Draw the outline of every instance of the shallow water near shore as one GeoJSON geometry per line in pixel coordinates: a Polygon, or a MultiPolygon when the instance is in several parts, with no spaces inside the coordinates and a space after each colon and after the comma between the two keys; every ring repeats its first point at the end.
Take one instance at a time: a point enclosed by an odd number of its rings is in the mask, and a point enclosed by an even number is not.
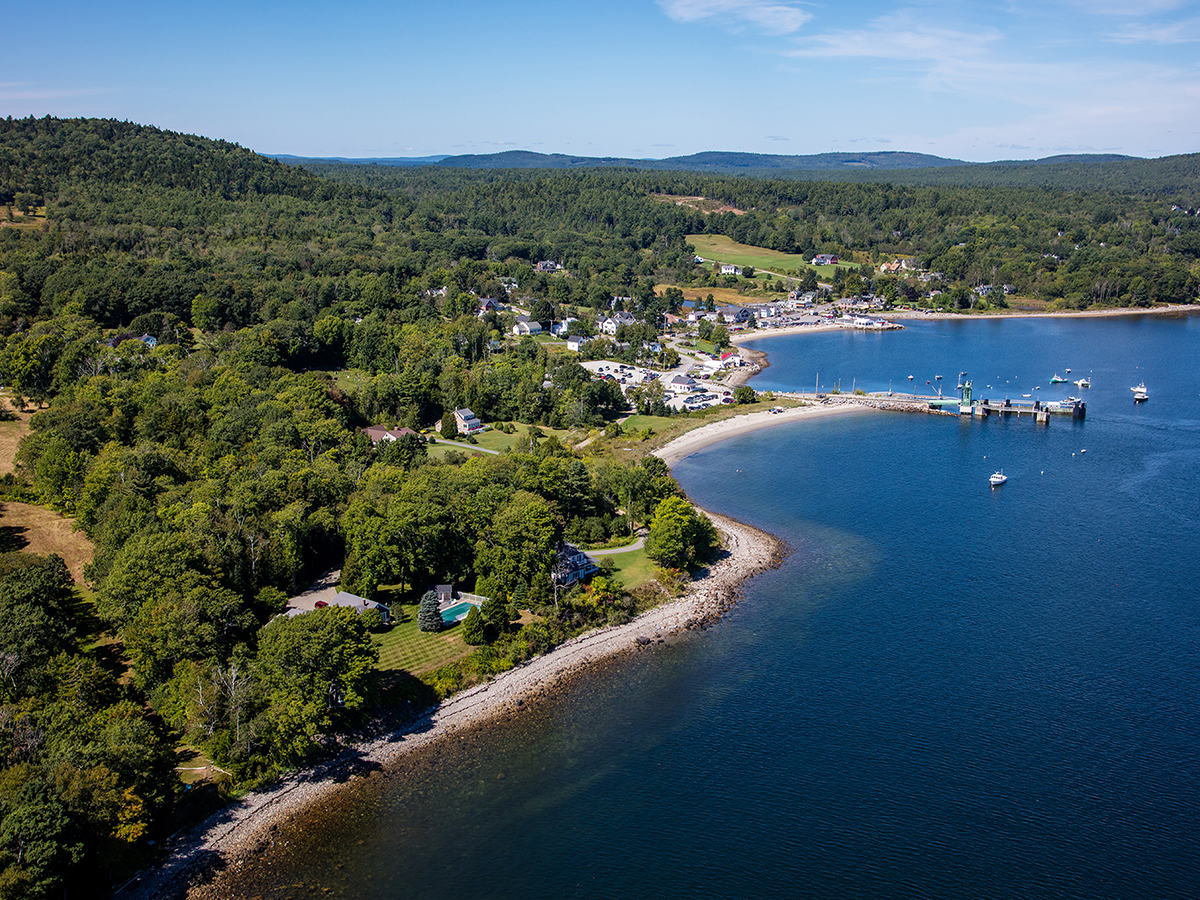
{"type": "Polygon", "coordinates": [[[743,435],[678,463],[675,473],[696,502],[782,536],[794,550],[781,568],[749,581],[744,601],[716,626],[600,665],[549,701],[376,774],[288,827],[241,883],[245,895],[304,896],[314,890],[365,898],[720,896],[741,897],[1174,897],[1192,894],[1200,859],[1200,600],[1192,570],[1200,516],[1200,321],[1178,319],[916,323],[903,333],[811,335],[763,341],[772,386],[810,389],[812,364],[879,383],[923,360],[952,384],[959,371],[1004,371],[1046,391],[1057,366],[1093,377],[1086,421],[1004,421],[884,414],[803,422],[743,435]],[[1151,401],[1135,407],[1128,387],[1145,379],[1151,401]],[[1011,480],[993,491],[986,477],[1001,467],[1011,480]]]}

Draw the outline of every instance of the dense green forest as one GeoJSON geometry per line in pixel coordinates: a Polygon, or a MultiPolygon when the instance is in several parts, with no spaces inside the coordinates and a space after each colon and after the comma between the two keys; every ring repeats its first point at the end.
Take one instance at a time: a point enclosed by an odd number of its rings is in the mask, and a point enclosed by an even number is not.
{"type": "Polygon", "coordinates": [[[474,315],[479,297],[522,300],[540,317],[575,312],[585,330],[618,299],[640,322],[617,335],[636,354],[682,297],[661,285],[706,285],[714,275],[695,263],[685,235],[703,232],[792,253],[835,252],[860,264],[863,275],[895,254],[916,257],[954,289],[1001,281],[1064,306],[1194,300],[1200,233],[1186,197],[1141,192],[960,188],[772,180],[642,171],[497,171],[349,166],[288,167],[230,144],[110,120],[4,120],[0,134],[0,382],[37,411],[2,492],[67,514],[96,547],[81,593],[56,557],[0,554],[0,900],[45,897],[116,882],[153,855],[152,845],[185,819],[192,800],[173,771],[177,743],[199,747],[244,786],[311,760],[378,716],[395,721],[376,677],[370,618],[333,610],[271,621],[291,595],[324,570],[341,567],[343,587],[367,597],[386,589],[416,599],[432,584],[450,582],[492,598],[477,629],[481,645],[466,662],[405,685],[399,696],[418,706],[463,683],[515,664],[592,625],[626,618],[640,601],[606,578],[555,597],[550,572],[557,541],[601,542],[649,524],[660,563],[683,568],[712,543],[712,531],[687,518],[673,479],[657,459],[635,464],[574,450],[538,429],[610,424],[627,403],[612,382],[595,381],[573,357],[532,339],[512,340],[508,314],[474,315]],[[376,450],[361,429],[373,423],[428,429],[461,406],[528,438],[497,457],[438,454],[416,437],[376,450]],[[740,212],[706,213],[675,198],[712,198],[740,212]],[[540,620],[518,627],[517,608],[537,611],[540,620]],[[557,260],[561,271],[536,272],[538,260],[557,260]]]}

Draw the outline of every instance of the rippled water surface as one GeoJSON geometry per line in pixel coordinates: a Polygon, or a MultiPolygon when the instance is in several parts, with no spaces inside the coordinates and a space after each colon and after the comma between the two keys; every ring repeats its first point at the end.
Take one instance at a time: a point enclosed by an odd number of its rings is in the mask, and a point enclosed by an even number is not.
{"type": "Polygon", "coordinates": [[[606,664],[549,703],[405,766],[328,805],[319,818],[265,860],[253,892],[279,897],[300,887],[365,898],[725,896],[731,897],[1130,898],[1195,896],[1200,860],[1200,595],[1194,576],[1200,497],[1200,321],[1140,319],[926,323],[883,335],[815,335],[762,341],[773,362],[755,386],[810,387],[814,377],[872,388],[968,370],[978,386],[1005,380],[1057,398],[1048,378],[1068,367],[1093,379],[1085,422],[975,421],[918,415],[872,414],[782,426],[714,446],[678,464],[676,474],[697,502],[782,535],[794,550],[783,567],[749,582],[744,603],[707,631],[606,664]],[[1128,387],[1144,379],[1152,400],[1135,408],[1128,387]],[[1011,480],[993,491],[986,478],[1001,467],[1011,480]]]}

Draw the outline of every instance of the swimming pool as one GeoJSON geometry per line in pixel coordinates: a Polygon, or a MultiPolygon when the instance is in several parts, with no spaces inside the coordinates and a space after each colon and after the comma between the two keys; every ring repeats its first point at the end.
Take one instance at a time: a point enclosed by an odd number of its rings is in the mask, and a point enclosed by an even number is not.
{"type": "Polygon", "coordinates": [[[442,611],[441,614],[443,621],[447,623],[453,623],[465,619],[474,604],[464,601],[456,604],[442,611]]]}

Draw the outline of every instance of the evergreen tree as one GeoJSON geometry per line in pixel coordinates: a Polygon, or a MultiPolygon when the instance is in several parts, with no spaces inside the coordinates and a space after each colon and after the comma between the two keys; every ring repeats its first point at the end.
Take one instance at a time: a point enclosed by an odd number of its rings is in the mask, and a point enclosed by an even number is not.
{"type": "Polygon", "coordinates": [[[478,606],[472,605],[464,622],[462,635],[464,642],[470,645],[481,645],[484,641],[484,621],[478,606]]]}
{"type": "Polygon", "coordinates": [[[421,599],[418,614],[418,629],[424,632],[440,632],[445,625],[440,612],[437,595],[431,590],[425,593],[421,599]]]}

